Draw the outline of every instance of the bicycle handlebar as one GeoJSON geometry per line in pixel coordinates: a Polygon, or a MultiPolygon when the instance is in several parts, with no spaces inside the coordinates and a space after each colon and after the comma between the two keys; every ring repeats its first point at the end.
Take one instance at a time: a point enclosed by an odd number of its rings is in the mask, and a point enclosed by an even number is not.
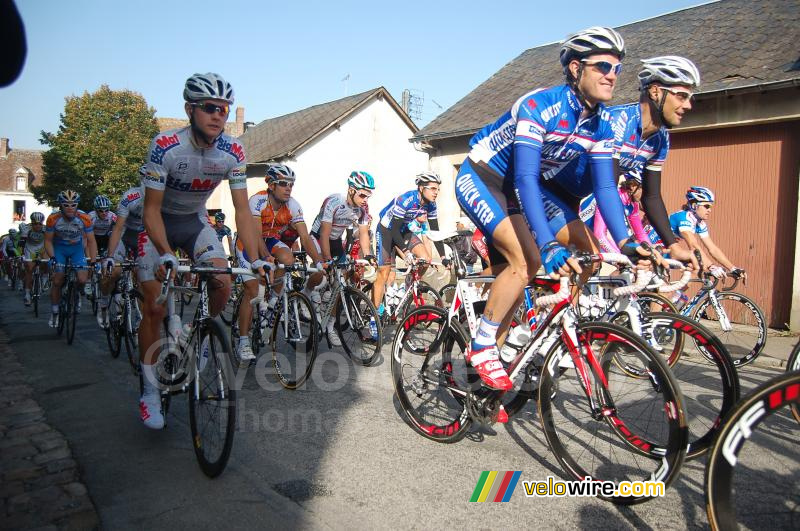
{"type": "Polygon", "coordinates": [[[538,307],[552,306],[569,298],[570,294],[568,277],[562,276],[560,280],[560,286],[558,291],[554,294],[538,297],[535,301],[535,305],[538,307]]]}

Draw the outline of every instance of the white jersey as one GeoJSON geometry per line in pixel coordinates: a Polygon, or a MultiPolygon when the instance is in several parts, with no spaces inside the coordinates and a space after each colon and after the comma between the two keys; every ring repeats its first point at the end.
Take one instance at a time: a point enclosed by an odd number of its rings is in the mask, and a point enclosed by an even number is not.
{"type": "Polygon", "coordinates": [[[117,214],[118,217],[125,219],[125,229],[139,232],[143,230],[143,218],[144,196],[144,190],[140,185],[129,189],[123,193],[120,199],[117,214]]]}
{"type": "Polygon", "coordinates": [[[105,219],[100,218],[99,214],[95,211],[90,211],[89,216],[93,223],[94,227],[95,236],[109,236],[117,219],[117,215],[114,213],[109,211],[106,215],[105,219]]]}
{"type": "Polygon", "coordinates": [[[143,186],[148,189],[164,191],[161,212],[179,215],[187,215],[191,214],[204,215],[206,200],[222,180],[228,180],[231,190],[246,189],[246,158],[243,146],[238,140],[226,134],[222,134],[210,148],[201,148],[195,145],[190,135],[190,127],[159,133],[151,142],[145,176],[141,179],[143,186]]]}
{"type": "Polygon", "coordinates": [[[33,231],[31,225],[22,222],[19,227],[21,238],[26,239],[26,247],[37,248],[44,244],[45,233],[43,225],[41,231],[33,231]]]}
{"type": "Polygon", "coordinates": [[[361,207],[353,206],[349,205],[344,194],[332,194],[325,199],[313,223],[311,230],[312,233],[319,235],[322,222],[328,222],[332,224],[331,231],[329,239],[339,239],[344,231],[356,224],[361,225],[369,225],[370,221],[368,211],[361,207]]]}

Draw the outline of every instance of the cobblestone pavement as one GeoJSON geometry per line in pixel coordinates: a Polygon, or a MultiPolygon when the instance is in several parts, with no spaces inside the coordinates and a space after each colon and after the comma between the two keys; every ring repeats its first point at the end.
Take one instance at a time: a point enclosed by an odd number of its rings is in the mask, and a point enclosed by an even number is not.
{"type": "Polygon", "coordinates": [[[100,525],[95,507],[80,477],[80,470],[64,435],[49,425],[44,412],[34,397],[33,389],[26,381],[23,368],[9,344],[8,336],[0,330],[0,451],[0,529],[94,529],[100,525]]]}

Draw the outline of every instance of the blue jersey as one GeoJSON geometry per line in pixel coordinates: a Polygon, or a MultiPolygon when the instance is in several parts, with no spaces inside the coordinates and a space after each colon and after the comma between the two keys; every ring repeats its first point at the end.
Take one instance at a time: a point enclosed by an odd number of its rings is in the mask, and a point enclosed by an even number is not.
{"type": "Polygon", "coordinates": [[[673,232],[676,236],[681,237],[681,232],[690,232],[695,234],[702,238],[709,237],[709,231],[706,222],[698,218],[692,210],[681,210],[670,215],[669,219],[671,228],[673,232]]]}
{"type": "Polygon", "coordinates": [[[608,109],[611,116],[612,127],[614,132],[614,158],[618,159],[620,168],[626,172],[635,170],[643,173],[645,169],[653,171],[661,171],[669,150],[669,135],[667,129],[663,126],[654,134],[642,141],[642,127],[641,108],[639,103],[615,106],[608,109]]]}
{"type": "Polygon", "coordinates": [[[427,215],[427,220],[437,219],[437,210],[435,202],[423,204],[421,200],[419,191],[416,188],[403,194],[395,198],[385,207],[379,213],[380,224],[387,228],[391,228],[392,220],[394,217],[403,219],[405,226],[423,214],[427,215]]]}
{"type": "Polygon", "coordinates": [[[598,105],[596,111],[581,119],[584,108],[571,88],[562,85],[552,88],[535,90],[518,99],[509,111],[474,135],[470,142],[469,160],[485,165],[506,182],[511,181],[519,199],[523,211],[540,247],[555,237],[549,226],[541,197],[540,181],[553,180],[566,192],[580,198],[594,191],[601,210],[605,210],[611,232],[618,241],[627,237],[621,202],[617,194],[612,161],[614,135],[607,109],[602,105],[598,105]],[[594,170],[589,174],[582,171],[582,155],[594,170]]]}

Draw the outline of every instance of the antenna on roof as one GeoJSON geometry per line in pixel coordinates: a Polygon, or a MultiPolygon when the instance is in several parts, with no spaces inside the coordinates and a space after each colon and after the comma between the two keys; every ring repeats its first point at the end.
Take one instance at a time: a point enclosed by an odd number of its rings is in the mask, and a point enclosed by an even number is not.
{"type": "Polygon", "coordinates": [[[348,94],[348,82],[350,78],[350,73],[347,73],[341,80],[341,82],[344,82],[344,96],[346,97],[348,94]]]}
{"type": "Polygon", "coordinates": [[[424,92],[414,89],[405,89],[402,94],[402,101],[401,106],[408,116],[414,120],[419,121],[422,119],[422,114],[424,103],[424,92]]]}
{"type": "Polygon", "coordinates": [[[442,104],[441,106],[437,101],[436,101],[432,99],[431,98],[431,102],[439,108],[437,109],[443,110],[442,104]]]}

